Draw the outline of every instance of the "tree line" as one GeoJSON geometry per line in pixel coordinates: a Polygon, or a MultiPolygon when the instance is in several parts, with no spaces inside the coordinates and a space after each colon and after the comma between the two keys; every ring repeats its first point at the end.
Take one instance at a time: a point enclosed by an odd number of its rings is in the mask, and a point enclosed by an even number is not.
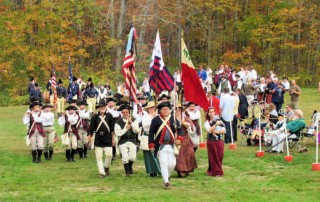
{"type": "Polygon", "coordinates": [[[252,65],[262,74],[266,74],[271,69],[281,76],[294,77],[304,85],[315,85],[319,79],[320,25],[320,0],[314,0],[166,0],[60,0],[0,0],[0,42],[2,51],[0,51],[0,91],[12,96],[26,95],[26,85],[30,76],[34,77],[43,87],[49,78],[53,64],[58,78],[62,78],[66,83],[68,79],[68,58],[70,57],[74,75],[86,77],[90,76],[99,83],[108,80],[112,85],[123,80],[120,72],[125,54],[126,37],[131,26],[135,26],[138,34],[136,64],[138,80],[147,75],[156,32],[159,28],[162,44],[162,51],[166,66],[173,72],[180,67],[180,38],[183,36],[189,49],[194,64],[216,68],[221,64],[228,64],[238,69],[242,66],[252,65]]]}

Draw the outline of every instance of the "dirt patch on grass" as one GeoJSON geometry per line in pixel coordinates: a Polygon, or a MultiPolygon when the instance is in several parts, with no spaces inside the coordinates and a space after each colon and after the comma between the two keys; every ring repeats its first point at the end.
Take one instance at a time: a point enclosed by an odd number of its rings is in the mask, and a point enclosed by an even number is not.
{"type": "Polygon", "coordinates": [[[77,188],[72,188],[73,190],[84,191],[93,193],[94,192],[99,192],[103,191],[104,192],[108,192],[112,191],[112,188],[102,187],[79,187],[77,188]]]}

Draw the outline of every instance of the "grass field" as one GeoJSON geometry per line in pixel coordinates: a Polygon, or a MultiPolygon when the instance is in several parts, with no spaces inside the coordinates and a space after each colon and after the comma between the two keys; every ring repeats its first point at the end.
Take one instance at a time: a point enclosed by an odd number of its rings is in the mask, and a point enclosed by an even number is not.
{"type": "MultiPolygon", "coordinates": [[[[124,170],[119,156],[110,168],[110,176],[104,179],[99,179],[97,167],[93,151],[89,151],[89,158],[80,160],[77,156],[76,163],[66,163],[64,149],[59,141],[56,145],[53,161],[44,161],[40,164],[32,164],[30,150],[26,145],[23,138],[26,133],[26,129],[22,122],[22,117],[28,106],[0,108],[0,201],[202,201],[312,201],[319,201],[320,191],[320,172],[311,171],[311,164],[315,162],[315,147],[313,142],[308,145],[309,152],[299,154],[297,150],[293,150],[294,161],[290,163],[283,161],[284,154],[267,154],[262,158],[256,158],[255,153],[259,148],[243,146],[238,141],[236,150],[229,150],[226,145],[223,166],[225,174],[223,178],[215,178],[206,176],[207,160],[206,149],[197,150],[198,169],[192,174],[186,178],[177,178],[176,172],[171,176],[172,190],[163,190],[162,177],[150,178],[145,172],[142,153],[138,152],[138,158],[134,166],[135,173],[129,178],[125,177],[124,170]]],[[[306,122],[310,123],[310,117],[314,109],[320,110],[319,104],[320,96],[316,89],[303,89],[300,106],[305,113],[306,122]]],[[[62,128],[56,126],[59,136],[62,132],[62,128]]]]}

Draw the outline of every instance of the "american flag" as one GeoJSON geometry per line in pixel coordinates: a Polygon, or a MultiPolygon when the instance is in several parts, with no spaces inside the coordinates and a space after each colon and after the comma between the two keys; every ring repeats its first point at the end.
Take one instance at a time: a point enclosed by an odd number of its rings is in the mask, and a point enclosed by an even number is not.
{"type": "Polygon", "coordinates": [[[170,91],[173,89],[174,85],[174,79],[168,70],[165,66],[162,55],[161,44],[160,40],[159,31],[157,31],[156,38],[153,51],[150,65],[149,78],[149,83],[151,88],[158,94],[160,94],[163,90],[167,90],[170,91]]]}
{"type": "Polygon", "coordinates": [[[135,28],[132,26],[129,33],[128,41],[126,49],[126,53],[122,69],[122,73],[125,79],[126,87],[126,89],[128,89],[130,95],[133,101],[137,103],[136,90],[136,86],[135,67],[134,57],[135,55],[135,41],[137,37],[135,28]]]}

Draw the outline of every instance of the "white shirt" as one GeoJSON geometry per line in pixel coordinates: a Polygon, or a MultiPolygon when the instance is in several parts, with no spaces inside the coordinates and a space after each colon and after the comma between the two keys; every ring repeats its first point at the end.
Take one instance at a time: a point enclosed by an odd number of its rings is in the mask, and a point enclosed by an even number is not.
{"type": "Polygon", "coordinates": [[[290,84],[287,80],[286,82],[283,81],[282,83],[286,90],[289,90],[290,88],[290,84]]]}
{"type": "MultiPolygon", "coordinates": [[[[145,112],[142,107],[142,114],[138,113],[138,105],[136,104],[133,105],[132,117],[140,123],[142,119],[143,114],[144,115],[145,112]]],[[[141,108],[141,104],[139,102],[139,104],[141,108]]]]}
{"type": "MultiPolygon", "coordinates": [[[[38,123],[42,123],[42,118],[41,116],[39,117],[40,112],[34,113],[36,112],[31,112],[32,117],[33,115],[34,122],[38,123]]],[[[26,126],[27,125],[30,123],[30,117],[29,115],[25,115],[23,118],[23,122],[26,126]]]]}
{"type": "Polygon", "coordinates": [[[224,120],[228,122],[232,121],[234,116],[234,109],[235,105],[233,97],[229,94],[223,94],[221,97],[220,101],[221,115],[224,120]]]}
{"type": "Polygon", "coordinates": [[[231,86],[229,81],[227,80],[223,81],[221,81],[219,87],[218,88],[218,92],[217,92],[219,95],[222,94],[220,95],[224,94],[223,91],[223,89],[221,89],[223,82],[227,82],[227,86],[229,89],[230,92],[231,90],[231,86]]]}
{"type": "Polygon", "coordinates": [[[242,89],[242,86],[243,84],[240,78],[237,82],[237,89],[242,89]]]}
{"type": "Polygon", "coordinates": [[[150,92],[150,86],[148,80],[144,80],[142,87],[143,87],[143,91],[146,92],[150,92]]]}
{"type": "Polygon", "coordinates": [[[113,108],[111,108],[107,107],[107,112],[109,112],[112,116],[114,118],[119,118],[121,115],[121,113],[113,108]]]}
{"type": "Polygon", "coordinates": [[[191,111],[187,110],[187,111],[189,115],[191,120],[196,120],[200,119],[200,117],[201,115],[199,110],[191,111]]]}
{"type": "Polygon", "coordinates": [[[41,116],[42,120],[43,127],[44,126],[53,126],[54,124],[54,114],[51,112],[42,112],[40,116],[41,116]]]}
{"type": "Polygon", "coordinates": [[[250,72],[250,78],[254,79],[252,80],[257,80],[257,73],[255,69],[252,69],[250,72]]]}
{"type": "MultiPolygon", "coordinates": [[[[70,114],[67,112],[66,111],[67,118],[68,116],[68,121],[69,121],[71,125],[73,125],[77,123],[79,119],[78,115],[76,113],[72,114],[70,114]]],[[[65,116],[62,116],[58,118],[58,124],[63,127],[65,124],[66,123],[65,116]]]]}
{"type": "Polygon", "coordinates": [[[149,134],[149,131],[152,120],[154,117],[147,113],[145,113],[142,117],[142,126],[144,131],[148,134],[149,134]]]}
{"type": "Polygon", "coordinates": [[[178,73],[176,75],[176,82],[179,82],[180,84],[181,80],[181,75],[182,74],[178,73]]]}
{"type": "MultiPolygon", "coordinates": [[[[122,130],[120,126],[120,125],[116,123],[115,125],[114,132],[115,130],[115,134],[117,137],[121,137],[123,135],[128,131],[126,127],[128,121],[127,119],[123,119],[123,120],[126,124],[124,128],[122,130]]],[[[131,127],[134,133],[138,133],[140,131],[139,126],[139,124],[137,120],[135,120],[131,125],[131,127]]]]}

